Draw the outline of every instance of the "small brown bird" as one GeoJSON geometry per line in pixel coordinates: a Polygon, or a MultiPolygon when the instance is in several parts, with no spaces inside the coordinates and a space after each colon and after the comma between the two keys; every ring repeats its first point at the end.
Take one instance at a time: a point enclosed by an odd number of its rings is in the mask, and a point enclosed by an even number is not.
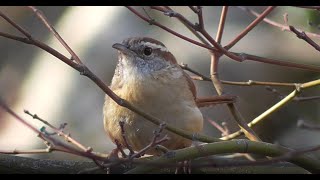
{"type": "MultiPolygon", "coordinates": [[[[114,74],[110,88],[120,97],[128,101],[145,112],[160,119],[166,123],[190,132],[200,132],[203,127],[203,118],[201,113],[196,104],[196,89],[191,79],[177,63],[176,59],[168,50],[163,43],[148,37],[136,37],[126,39],[120,44],[117,43],[111,46],[119,51],[118,63],[114,74]]],[[[119,121],[124,121],[124,127],[126,139],[134,151],[139,151],[150,143],[154,135],[153,131],[159,128],[158,126],[150,122],[139,115],[127,109],[116,104],[113,100],[106,96],[103,110],[104,116],[104,127],[113,142],[116,140],[123,146],[125,145],[119,124],[119,121]]],[[[162,134],[169,136],[170,140],[166,141],[162,145],[171,150],[178,149],[190,146],[192,141],[165,130],[162,134]]],[[[154,150],[150,150],[146,154],[159,154],[154,150]]]]}

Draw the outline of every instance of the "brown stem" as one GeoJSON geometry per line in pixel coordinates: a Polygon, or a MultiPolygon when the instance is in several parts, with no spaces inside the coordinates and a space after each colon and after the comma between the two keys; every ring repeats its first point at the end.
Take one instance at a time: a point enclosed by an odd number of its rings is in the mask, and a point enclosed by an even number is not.
{"type": "MultiPolygon", "coordinates": [[[[256,134],[247,124],[244,120],[242,116],[236,107],[233,103],[232,103],[227,104],[227,105],[230,112],[238,124],[239,126],[250,140],[257,141],[261,141],[259,137],[256,134]]],[[[219,56],[212,54],[211,57],[211,64],[210,69],[211,79],[214,86],[219,96],[224,94],[223,89],[223,87],[219,79],[217,71],[218,69],[219,56]]]]}
{"type": "Polygon", "coordinates": [[[217,43],[221,44],[221,41],[224,28],[226,18],[228,10],[228,6],[223,6],[220,18],[218,29],[217,33],[216,38],[217,43]]]}
{"type": "Polygon", "coordinates": [[[20,26],[14,22],[7,16],[3,14],[4,13],[0,11],[0,16],[4,19],[14,27],[20,32],[23,34],[30,40],[32,39],[32,36],[29,34],[31,33],[29,33],[20,26]]]}
{"type": "Polygon", "coordinates": [[[166,13],[165,14],[165,15],[169,15],[170,13],[169,14],[168,10],[175,13],[171,13],[172,16],[169,17],[174,17],[176,18],[190,30],[200,41],[208,46],[212,46],[207,42],[207,40],[200,35],[195,29],[196,29],[196,26],[188,20],[185,17],[178,13],[173,11],[174,10],[169,7],[170,6],[165,6],[165,8],[162,12],[166,13]],[[177,15],[178,14],[180,15],[177,15]]]}

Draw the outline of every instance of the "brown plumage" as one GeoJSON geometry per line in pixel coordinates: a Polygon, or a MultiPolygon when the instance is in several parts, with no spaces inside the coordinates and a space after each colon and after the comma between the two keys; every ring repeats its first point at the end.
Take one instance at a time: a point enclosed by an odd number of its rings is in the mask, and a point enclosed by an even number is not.
{"type": "MultiPolygon", "coordinates": [[[[129,38],[123,41],[122,44],[115,44],[113,47],[119,50],[119,60],[110,88],[120,97],[128,101],[145,112],[160,119],[169,124],[182,129],[192,132],[201,132],[203,125],[203,118],[201,113],[196,104],[196,88],[190,77],[185,73],[177,63],[175,58],[166,48],[162,43],[151,38],[143,37],[129,38]]],[[[125,108],[119,106],[106,95],[104,109],[104,127],[112,141],[118,140],[124,147],[124,144],[119,123],[120,120],[125,122],[125,126],[126,137],[133,150],[138,151],[150,143],[153,137],[153,131],[159,127],[139,115],[125,108]]],[[[166,134],[171,139],[162,144],[169,149],[178,149],[190,146],[192,141],[165,130],[162,137],[166,134]]],[[[146,154],[159,154],[154,150],[150,150],[146,154]]]]}

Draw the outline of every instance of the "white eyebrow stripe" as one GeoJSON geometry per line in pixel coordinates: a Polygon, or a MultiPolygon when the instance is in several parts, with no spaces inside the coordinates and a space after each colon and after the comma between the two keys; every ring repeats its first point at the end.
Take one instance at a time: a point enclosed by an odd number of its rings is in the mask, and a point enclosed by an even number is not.
{"type": "Polygon", "coordinates": [[[153,43],[142,41],[140,43],[153,48],[154,49],[160,49],[161,51],[168,52],[167,48],[161,45],[158,45],[153,43]]]}

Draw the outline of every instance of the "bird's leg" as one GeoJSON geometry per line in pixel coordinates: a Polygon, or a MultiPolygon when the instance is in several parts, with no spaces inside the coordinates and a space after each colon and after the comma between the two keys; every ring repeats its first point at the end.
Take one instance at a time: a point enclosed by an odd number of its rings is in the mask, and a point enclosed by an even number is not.
{"type": "Polygon", "coordinates": [[[179,170],[182,169],[182,173],[187,174],[191,174],[191,160],[184,160],[186,161],[178,162],[178,166],[175,170],[175,174],[177,174],[181,171],[179,170]]]}

